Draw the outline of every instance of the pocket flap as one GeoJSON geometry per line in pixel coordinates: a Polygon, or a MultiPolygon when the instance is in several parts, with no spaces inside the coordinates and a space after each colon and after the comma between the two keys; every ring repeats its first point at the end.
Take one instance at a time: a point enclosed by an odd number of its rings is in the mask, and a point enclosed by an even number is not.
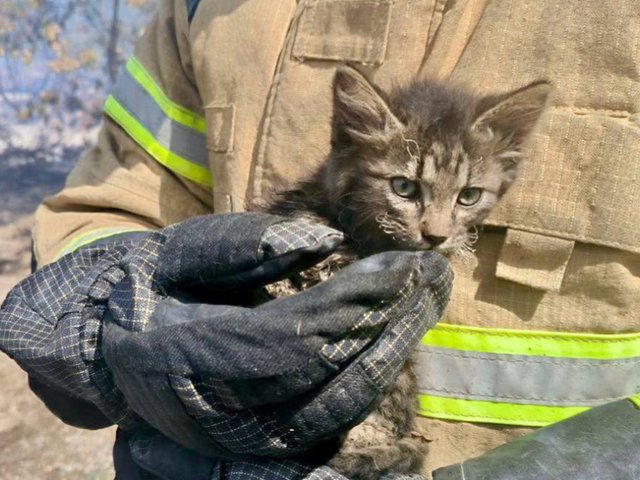
{"type": "Polygon", "coordinates": [[[233,151],[235,124],[235,105],[209,105],[205,107],[205,116],[207,132],[207,147],[210,151],[223,153],[233,151]]]}
{"type": "Polygon", "coordinates": [[[311,59],[320,59],[358,62],[368,64],[381,64],[384,60],[390,23],[392,2],[388,0],[323,0],[308,2],[301,16],[291,57],[298,60],[311,59]]]}
{"type": "Polygon", "coordinates": [[[544,116],[526,159],[521,177],[494,210],[485,223],[505,227],[640,253],[640,209],[637,201],[640,176],[640,129],[626,118],[619,118],[592,112],[581,115],[564,108],[554,108],[544,116]]]}
{"type": "Polygon", "coordinates": [[[539,290],[559,292],[566,268],[574,248],[574,241],[527,232],[519,230],[509,229],[499,257],[496,272],[497,277],[525,285],[539,290]]]}

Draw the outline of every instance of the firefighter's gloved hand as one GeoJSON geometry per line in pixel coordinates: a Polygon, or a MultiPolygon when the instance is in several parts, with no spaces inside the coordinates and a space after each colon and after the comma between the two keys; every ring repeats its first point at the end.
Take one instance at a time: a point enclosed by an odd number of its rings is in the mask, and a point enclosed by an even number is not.
{"type": "Polygon", "coordinates": [[[307,267],[331,253],[342,241],[341,234],[325,227],[258,214],[200,217],[145,235],[81,249],[36,273],[13,289],[0,312],[0,348],[10,354],[34,379],[73,401],[95,406],[105,419],[131,431],[148,423],[173,440],[203,454],[220,458],[282,456],[302,451],[359,421],[372,407],[381,390],[388,386],[421,336],[439,317],[447,300],[451,276],[445,261],[435,253],[390,253],[367,259],[342,271],[327,282],[295,296],[251,308],[235,307],[253,287],[307,267]]]}
{"type": "Polygon", "coordinates": [[[117,235],[78,250],[41,269],[20,283],[11,291],[0,309],[0,348],[16,360],[29,374],[32,389],[62,421],[83,428],[100,428],[116,423],[124,427],[140,424],[140,419],[128,406],[126,400],[116,387],[103,355],[101,337],[105,321],[108,316],[130,331],[142,331],[149,328],[165,305],[172,303],[181,282],[187,291],[200,286],[207,291],[206,282],[215,279],[216,287],[230,295],[229,285],[235,283],[239,289],[286,274],[288,270],[303,269],[328,255],[342,242],[342,235],[335,230],[303,222],[288,222],[281,218],[257,214],[198,217],[154,232],[142,232],[117,235]],[[280,226],[298,236],[287,245],[292,235],[278,237],[280,226]]]}
{"type": "Polygon", "coordinates": [[[629,400],[621,400],[598,407],[505,444],[477,458],[437,470],[433,475],[434,480],[556,480],[560,479],[581,480],[630,480],[640,478],[640,409],[629,400]]]}
{"type": "MultiPolygon", "coordinates": [[[[109,303],[113,320],[107,324],[102,337],[105,360],[130,408],[167,437],[204,455],[226,459],[289,456],[309,449],[320,440],[334,437],[363,418],[372,409],[381,392],[393,382],[404,362],[426,331],[439,318],[448,296],[450,273],[445,260],[434,252],[392,252],[363,259],[335,274],[332,278],[302,293],[249,308],[173,302],[164,302],[157,306],[143,330],[126,326],[130,285],[115,288],[109,303]]],[[[201,269],[206,258],[195,261],[183,255],[170,255],[164,257],[156,277],[165,290],[187,282],[214,285],[229,272],[218,276],[201,269]]],[[[297,237],[279,226],[276,237],[287,250],[297,237]]],[[[212,266],[226,263],[227,253],[210,262],[212,266]]]]}
{"type": "MultiPolygon", "coordinates": [[[[327,466],[319,465],[307,460],[299,459],[280,459],[236,461],[222,461],[207,458],[186,449],[156,432],[147,429],[135,433],[129,440],[132,457],[139,466],[160,480],[241,480],[249,478],[253,480],[350,480],[327,466]]],[[[424,480],[420,475],[387,474],[382,480],[424,480]]]]}

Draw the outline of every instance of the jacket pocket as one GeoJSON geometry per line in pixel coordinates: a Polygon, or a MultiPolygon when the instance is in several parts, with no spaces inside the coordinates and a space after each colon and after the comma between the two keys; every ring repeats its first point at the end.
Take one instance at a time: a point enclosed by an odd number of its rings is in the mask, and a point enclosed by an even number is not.
{"type": "Polygon", "coordinates": [[[384,61],[387,45],[392,5],[391,0],[313,0],[306,3],[300,19],[291,57],[296,60],[316,59],[323,60],[350,61],[366,64],[379,65],[384,61]]]}
{"type": "Polygon", "coordinates": [[[584,111],[558,107],[545,116],[525,164],[522,176],[492,214],[486,223],[576,241],[640,253],[640,209],[638,205],[638,185],[640,174],[640,128],[621,112],[584,111]]]}

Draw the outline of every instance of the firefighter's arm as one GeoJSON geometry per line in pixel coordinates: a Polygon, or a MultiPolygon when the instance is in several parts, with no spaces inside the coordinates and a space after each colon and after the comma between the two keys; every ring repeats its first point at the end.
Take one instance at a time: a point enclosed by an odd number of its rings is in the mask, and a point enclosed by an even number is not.
{"type": "Polygon", "coordinates": [[[69,176],[62,191],[45,201],[37,211],[34,233],[35,253],[38,265],[42,266],[82,246],[125,232],[155,230],[197,215],[212,213],[211,175],[208,166],[203,112],[200,97],[193,77],[188,32],[187,3],[183,0],[163,0],[158,3],[158,11],[137,43],[134,54],[124,67],[105,104],[105,118],[96,146],[85,152],[69,176]]]}

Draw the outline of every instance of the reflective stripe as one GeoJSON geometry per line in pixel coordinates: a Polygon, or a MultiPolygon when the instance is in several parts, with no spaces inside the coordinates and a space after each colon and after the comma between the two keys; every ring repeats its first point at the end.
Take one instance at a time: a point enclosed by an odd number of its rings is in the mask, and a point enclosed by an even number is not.
{"type": "Polygon", "coordinates": [[[191,112],[169,100],[156,83],[135,58],[131,58],[128,63],[125,71],[118,81],[113,92],[108,98],[105,104],[105,113],[117,123],[143,148],[154,158],[172,171],[195,182],[209,187],[212,183],[211,175],[208,166],[204,119],[196,113],[191,112]]]}
{"type": "Polygon", "coordinates": [[[489,329],[439,324],[424,337],[418,351],[417,367],[420,395],[420,414],[431,417],[454,420],[528,426],[541,426],[570,417],[593,406],[636,395],[640,392],[640,334],[611,335],[489,329]]]}
{"type": "Polygon", "coordinates": [[[120,227],[111,227],[109,228],[103,228],[85,232],[69,241],[63,249],[55,256],[54,261],[55,261],[68,254],[82,247],[90,244],[119,234],[145,231],[146,230],[120,227]]]}
{"type": "MultiPolygon", "coordinates": [[[[148,93],[162,110],[166,116],[178,123],[204,134],[206,131],[206,125],[203,117],[173,102],[168,98],[146,70],[135,57],[131,57],[126,65],[126,70],[135,81],[144,89],[144,93],[148,93]]],[[[135,102],[134,98],[129,100],[135,102]]],[[[134,85],[132,90],[135,91],[134,85]]],[[[126,94],[126,88],[124,93],[126,94]]]]}
{"type": "Polygon", "coordinates": [[[499,403],[484,401],[476,401],[425,395],[419,395],[419,404],[418,413],[423,416],[447,420],[462,421],[477,423],[489,423],[514,426],[540,427],[561,421],[589,409],[589,407],[560,407],[499,403]]]}
{"type": "Polygon", "coordinates": [[[427,394],[476,400],[482,400],[534,405],[573,406],[593,406],[633,395],[640,391],[640,358],[616,360],[592,360],[493,354],[452,350],[424,346],[419,349],[417,369],[420,373],[419,390],[427,394]]]}
{"type": "Polygon", "coordinates": [[[631,358],[640,355],[640,333],[618,334],[594,334],[481,328],[455,325],[441,323],[428,332],[422,340],[422,344],[426,345],[461,350],[505,354],[545,356],[575,358],[608,359],[631,358]]]}

